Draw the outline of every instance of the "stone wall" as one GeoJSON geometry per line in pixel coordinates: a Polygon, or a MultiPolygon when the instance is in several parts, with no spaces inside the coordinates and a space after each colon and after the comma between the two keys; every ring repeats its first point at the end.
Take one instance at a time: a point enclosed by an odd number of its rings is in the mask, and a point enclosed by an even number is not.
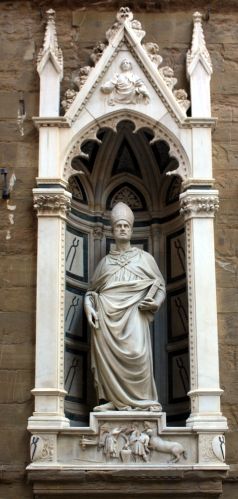
{"type": "Polygon", "coordinates": [[[173,67],[179,82],[178,87],[188,88],[185,73],[185,55],[191,41],[192,15],[195,9],[202,8],[205,15],[204,28],[207,44],[213,62],[212,95],[213,115],[219,118],[213,137],[214,174],[220,193],[220,208],[216,220],[217,282],[221,385],[224,390],[223,411],[228,420],[230,429],[227,435],[227,462],[231,464],[231,471],[224,485],[223,499],[231,499],[238,495],[237,421],[238,417],[238,377],[237,296],[238,198],[237,194],[238,180],[237,168],[238,150],[238,36],[238,13],[236,2],[228,1],[225,9],[218,0],[213,2],[210,12],[205,8],[207,2],[166,1],[126,2],[35,1],[2,1],[0,19],[1,54],[0,77],[0,149],[1,167],[8,167],[10,177],[14,173],[16,177],[10,199],[0,201],[1,216],[0,221],[0,313],[1,335],[0,396],[1,483],[0,488],[0,499],[32,498],[31,487],[26,483],[25,468],[29,460],[29,436],[26,429],[27,421],[33,410],[33,402],[30,391],[34,385],[35,299],[36,264],[36,217],[32,208],[32,193],[37,173],[38,133],[30,119],[38,114],[38,100],[39,82],[35,67],[36,55],[43,42],[44,30],[44,11],[50,7],[56,8],[58,40],[64,54],[65,68],[62,92],[71,85],[75,70],[89,63],[89,55],[97,42],[104,39],[104,33],[114,20],[119,5],[128,4],[137,12],[136,18],[142,22],[149,39],[158,43],[165,63],[173,67]],[[27,117],[24,122],[24,136],[20,134],[16,121],[19,104],[22,94],[25,100],[27,117]]]}

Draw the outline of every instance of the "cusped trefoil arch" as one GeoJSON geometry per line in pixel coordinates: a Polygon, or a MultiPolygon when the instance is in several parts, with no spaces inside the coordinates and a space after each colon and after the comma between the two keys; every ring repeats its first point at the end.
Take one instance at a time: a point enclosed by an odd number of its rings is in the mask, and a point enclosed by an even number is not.
{"type": "Polygon", "coordinates": [[[191,169],[188,157],[181,143],[174,134],[163,125],[150,118],[140,113],[123,110],[122,111],[105,116],[96,122],[92,122],[76,134],[72,139],[69,145],[64,162],[63,175],[64,180],[68,181],[69,177],[77,172],[75,171],[71,165],[73,159],[76,155],[83,157],[88,157],[81,149],[81,147],[86,140],[96,140],[99,144],[102,141],[97,137],[98,132],[104,128],[109,128],[116,132],[117,132],[117,126],[120,121],[128,120],[134,123],[135,127],[133,133],[135,133],[141,128],[149,128],[153,132],[154,136],[150,143],[151,144],[156,141],[163,140],[169,145],[169,154],[171,158],[175,158],[178,162],[178,168],[167,174],[174,174],[180,176],[183,182],[191,176],[191,169]]]}

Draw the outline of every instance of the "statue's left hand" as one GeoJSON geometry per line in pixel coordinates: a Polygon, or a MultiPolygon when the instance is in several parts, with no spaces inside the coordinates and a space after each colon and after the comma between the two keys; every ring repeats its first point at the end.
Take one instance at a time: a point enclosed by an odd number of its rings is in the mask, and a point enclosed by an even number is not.
{"type": "Polygon", "coordinates": [[[145,299],[141,301],[139,305],[139,309],[143,311],[147,311],[156,312],[158,308],[158,305],[156,301],[152,298],[145,298],[145,299]]]}

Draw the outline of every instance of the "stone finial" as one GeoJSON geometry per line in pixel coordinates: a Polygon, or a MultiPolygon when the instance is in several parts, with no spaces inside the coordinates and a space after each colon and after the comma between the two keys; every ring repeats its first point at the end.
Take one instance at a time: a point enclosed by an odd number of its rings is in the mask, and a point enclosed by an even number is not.
{"type": "Polygon", "coordinates": [[[117,20],[121,23],[123,23],[128,20],[133,20],[133,14],[130,9],[129,7],[121,7],[118,12],[116,18],[117,16],[117,20]]]}
{"type": "Polygon", "coordinates": [[[109,43],[112,41],[118,32],[123,26],[127,26],[127,29],[131,30],[138,39],[140,41],[143,39],[146,33],[142,28],[140,21],[139,21],[135,19],[134,18],[133,14],[129,7],[121,7],[118,12],[116,17],[116,21],[114,23],[111,28],[108,29],[106,33],[106,37],[109,43]]]}
{"type": "Polygon", "coordinates": [[[58,43],[55,22],[55,11],[52,9],[50,9],[46,12],[47,16],[47,21],[44,40],[43,46],[40,50],[37,59],[37,69],[40,74],[50,56],[52,60],[56,69],[61,74],[63,70],[63,57],[62,52],[58,45],[58,43]]]}
{"type": "Polygon", "coordinates": [[[193,15],[193,19],[194,25],[192,39],[191,49],[187,53],[187,72],[190,76],[199,58],[203,63],[204,67],[208,74],[212,74],[212,65],[210,55],[207,49],[203,31],[202,24],[202,14],[196,11],[193,15]]]}

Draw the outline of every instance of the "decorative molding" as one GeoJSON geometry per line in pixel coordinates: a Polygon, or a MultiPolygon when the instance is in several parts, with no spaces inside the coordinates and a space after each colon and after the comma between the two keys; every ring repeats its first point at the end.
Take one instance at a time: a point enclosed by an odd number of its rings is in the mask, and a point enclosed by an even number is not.
{"type": "MultiPolygon", "coordinates": [[[[187,285],[188,307],[188,314],[189,336],[189,345],[190,367],[190,383],[191,389],[197,388],[197,377],[196,354],[196,325],[194,321],[193,314],[193,286],[192,251],[192,223],[191,219],[187,219],[185,227],[186,239],[186,258],[187,266],[186,270],[187,278],[187,285]]],[[[191,412],[194,413],[195,411],[195,399],[191,396],[191,412]]]]}
{"type": "Polygon", "coordinates": [[[189,78],[193,72],[199,60],[202,62],[205,70],[210,76],[213,72],[212,65],[210,55],[207,49],[203,31],[202,24],[202,15],[198,12],[193,13],[193,19],[194,25],[192,39],[191,49],[187,53],[187,74],[189,78]]]}
{"type": "Polygon", "coordinates": [[[193,217],[201,217],[205,218],[210,217],[214,217],[215,213],[219,209],[219,204],[218,191],[209,191],[206,195],[203,190],[202,196],[197,190],[194,194],[193,192],[188,190],[180,196],[180,213],[185,217],[185,221],[193,217]]]}
{"type": "Polygon", "coordinates": [[[68,182],[58,177],[36,177],[36,182],[38,187],[41,188],[46,187],[44,186],[50,187],[48,186],[54,187],[57,185],[58,187],[62,187],[65,189],[67,188],[68,182]]]}
{"type": "Polygon", "coordinates": [[[37,128],[44,127],[49,127],[66,128],[70,128],[71,126],[71,120],[66,116],[61,116],[53,117],[55,116],[51,117],[32,117],[34,124],[37,128]]]}
{"type": "Polygon", "coordinates": [[[33,189],[34,209],[37,209],[37,216],[59,216],[65,218],[67,213],[70,209],[72,195],[68,192],[61,189],[52,189],[54,188],[42,189],[37,188],[33,189]]]}
{"type": "Polygon", "coordinates": [[[63,76],[63,57],[62,52],[58,45],[57,35],[56,31],[55,20],[55,11],[52,9],[50,9],[46,12],[47,16],[47,21],[44,40],[43,46],[40,50],[38,54],[37,61],[37,70],[39,74],[41,73],[47,61],[47,60],[51,59],[57,72],[60,73],[61,77],[63,76]]]}

